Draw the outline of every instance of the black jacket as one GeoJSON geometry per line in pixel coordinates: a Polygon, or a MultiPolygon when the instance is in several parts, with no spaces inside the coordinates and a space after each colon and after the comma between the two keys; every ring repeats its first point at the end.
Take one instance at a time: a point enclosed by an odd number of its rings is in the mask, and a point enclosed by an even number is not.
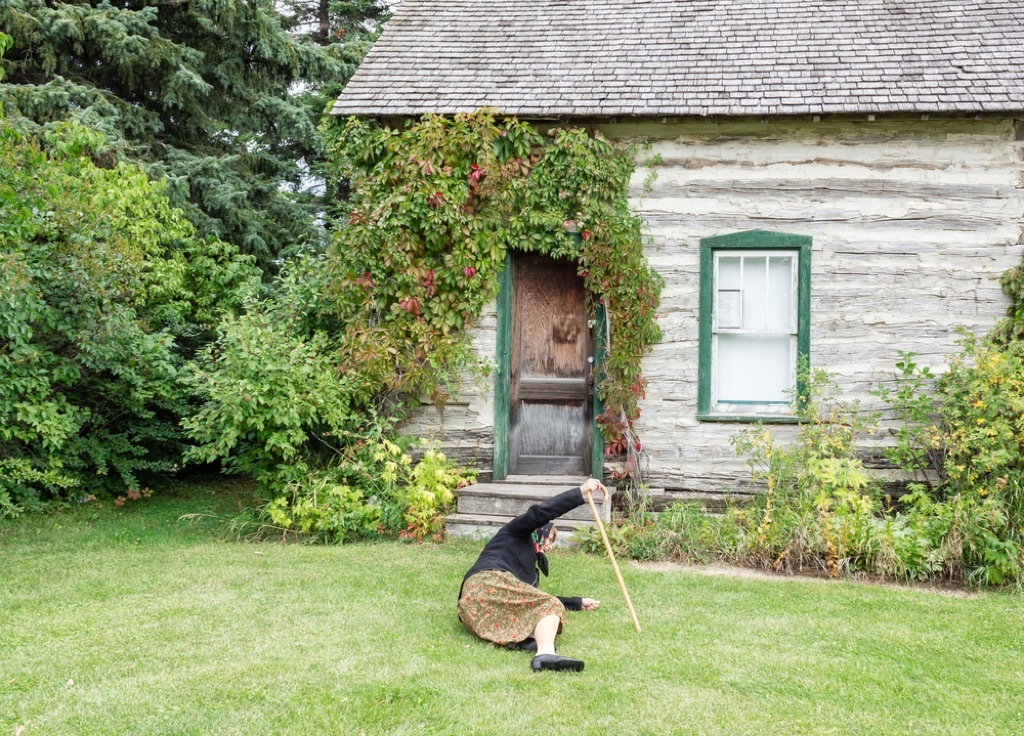
{"type": "MultiPolygon", "coordinates": [[[[586,502],[580,487],[576,487],[530,507],[525,513],[517,517],[501,528],[482,550],[477,560],[464,577],[463,582],[474,574],[487,570],[496,570],[508,572],[524,583],[535,586],[539,584],[539,573],[537,569],[537,555],[531,535],[537,529],[586,502]]],[[[560,598],[567,609],[579,611],[582,607],[582,598],[560,598]]]]}

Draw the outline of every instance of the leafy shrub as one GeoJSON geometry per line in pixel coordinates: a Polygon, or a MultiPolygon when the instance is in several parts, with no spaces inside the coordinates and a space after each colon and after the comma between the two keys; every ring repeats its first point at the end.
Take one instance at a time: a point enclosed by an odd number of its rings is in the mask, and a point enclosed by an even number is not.
{"type": "Polygon", "coordinates": [[[948,371],[938,382],[942,422],[941,430],[935,434],[935,444],[944,449],[945,495],[956,503],[963,542],[964,563],[971,578],[979,582],[997,584],[1010,580],[1020,580],[1024,564],[1021,545],[1024,538],[1024,342],[1017,340],[1004,344],[968,335],[963,338],[963,352],[951,360],[948,371]]]}
{"type": "Polygon", "coordinates": [[[948,371],[938,383],[943,423],[942,435],[937,439],[945,448],[945,470],[950,493],[969,493],[998,500],[1019,525],[1024,522],[1024,390],[1024,341],[1016,341],[1003,345],[966,335],[963,341],[963,352],[951,360],[948,371]]]}
{"type": "Polygon", "coordinates": [[[199,353],[187,380],[203,403],[198,411],[181,422],[188,436],[196,443],[185,455],[189,461],[209,462],[220,459],[226,471],[254,475],[265,498],[272,499],[307,480],[312,470],[325,464],[363,430],[368,415],[361,410],[357,381],[337,371],[332,360],[329,338],[320,332],[307,338],[293,333],[288,323],[274,318],[276,313],[254,306],[246,315],[224,319],[217,339],[199,353]]]}
{"type": "Polygon", "coordinates": [[[955,565],[951,574],[981,584],[997,584],[1020,579],[1024,563],[1021,545],[1024,533],[1024,344],[1016,340],[1004,343],[992,337],[982,339],[966,334],[962,339],[962,352],[950,359],[948,369],[940,378],[916,367],[911,354],[902,354],[896,390],[880,391],[902,424],[889,457],[911,470],[931,469],[939,480],[933,489],[921,484],[911,513],[920,515],[923,505],[933,517],[945,520],[947,539],[942,545],[955,565]]]}
{"type": "Polygon", "coordinates": [[[418,541],[443,539],[445,515],[451,508],[455,489],[473,481],[475,474],[459,467],[435,449],[428,449],[417,461],[397,443],[385,438],[355,442],[326,467],[314,469],[291,485],[287,495],[280,495],[257,510],[249,528],[256,527],[256,536],[271,536],[308,541],[336,543],[383,536],[418,541]]]}
{"type": "Polygon", "coordinates": [[[456,489],[473,481],[475,473],[459,467],[447,459],[444,454],[435,449],[428,449],[414,465],[404,462],[398,466],[412,468],[396,487],[397,500],[403,509],[403,521],[406,527],[399,532],[401,537],[418,541],[430,538],[440,541],[444,532],[443,515],[452,505],[456,489]]]}
{"type": "Polygon", "coordinates": [[[796,399],[802,421],[792,446],[781,446],[769,429],[758,425],[733,437],[733,443],[739,453],[747,455],[753,478],[764,486],[765,491],[746,516],[757,533],[748,540],[746,552],[775,568],[799,569],[809,565],[821,564],[834,576],[846,569],[861,569],[872,555],[869,528],[871,519],[880,507],[877,483],[864,468],[856,453],[856,441],[859,435],[873,432],[872,417],[863,415],[857,404],[847,405],[835,397],[835,385],[824,371],[809,372],[804,382],[805,392],[796,399]]]}
{"type": "Polygon", "coordinates": [[[56,125],[47,133],[49,154],[36,141],[22,137],[0,119],[0,515],[65,499],[70,495],[139,490],[139,473],[171,471],[181,465],[181,436],[177,423],[190,398],[179,378],[186,341],[199,338],[217,312],[237,306],[239,292],[258,281],[258,272],[233,249],[215,241],[198,239],[180,212],[170,207],[161,184],[150,182],[142,171],[124,164],[102,169],[91,158],[103,143],[99,134],[71,125],[56,125]],[[196,287],[204,279],[211,287],[196,287]],[[205,324],[195,322],[204,313],[205,324]]]}
{"type": "Polygon", "coordinates": [[[378,533],[381,526],[381,511],[378,506],[368,503],[360,489],[339,482],[330,471],[314,471],[304,479],[301,485],[294,487],[291,496],[280,496],[264,506],[259,516],[286,537],[289,532],[311,539],[339,542],[370,537],[378,533]]]}

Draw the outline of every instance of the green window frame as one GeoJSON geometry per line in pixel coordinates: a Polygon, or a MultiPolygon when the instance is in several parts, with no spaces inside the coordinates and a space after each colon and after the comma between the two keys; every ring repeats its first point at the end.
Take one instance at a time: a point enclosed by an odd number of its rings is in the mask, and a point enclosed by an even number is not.
{"type": "Polygon", "coordinates": [[[705,238],[700,241],[700,295],[698,397],[698,419],[704,421],[742,421],[797,422],[792,399],[804,391],[802,378],[809,363],[811,237],[799,235],[756,230],[705,238]]]}

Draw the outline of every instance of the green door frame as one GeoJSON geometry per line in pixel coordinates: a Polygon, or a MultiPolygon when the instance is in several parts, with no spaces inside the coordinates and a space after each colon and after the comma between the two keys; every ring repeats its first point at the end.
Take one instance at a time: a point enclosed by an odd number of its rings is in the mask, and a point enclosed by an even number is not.
{"type": "MultiPolygon", "coordinates": [[[[593,333],[594,355],[594,363],[591,373],[593,381],[592,407],[594,420],[604,412],[604,405],[599,393],[598,388],[603,377],[602,372],[605,356],[605,347],[607,340],[607,314],[603,304],[597,303],[593,333]]],[[[592,449],[590,474],[599,480],[603,480],[604,448],[603,436],[596,421],[592,421],[592,449]]]]}
{"type": "Polygon", "coordinates": [[[511,370],[512,296],[512,275],[511,254],[507,252],[503,268],[499,275],[499,288],[497,304],[496,367],[494,378],[494,447],[492,476],[493,480],[504,480],[508,474],[509,449],[510,379],[511,370]]]}

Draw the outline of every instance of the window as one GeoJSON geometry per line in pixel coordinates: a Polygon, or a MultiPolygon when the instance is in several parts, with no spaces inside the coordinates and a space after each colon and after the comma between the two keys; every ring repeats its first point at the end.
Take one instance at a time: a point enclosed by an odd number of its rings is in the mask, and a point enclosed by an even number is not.
{"type": "Polygon", "coordinates": [[[798,387],[798,367],[809,354],[809,291],[811,238],[764,231],[751,231],[701,240],[700,323],[700,348],[698,418],[705,420],[793,420],[792,398],[798,387]]]}

